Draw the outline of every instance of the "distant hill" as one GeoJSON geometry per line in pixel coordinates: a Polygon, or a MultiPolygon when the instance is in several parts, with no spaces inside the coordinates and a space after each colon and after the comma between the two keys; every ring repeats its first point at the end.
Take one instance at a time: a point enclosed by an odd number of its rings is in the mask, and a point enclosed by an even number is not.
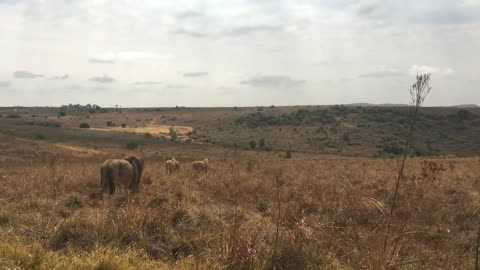
{"type": "Polygon", "coordinates": [[[343,104],[344,106],[355,107],[402,107],[409,106],[406,104],[397,104],[385,103],[381,104],[363,103],[352,103],[350,104],[343,104]]]}
{"type": "Polygon", "coordinates": [[[452,106],[454,108],[479,108],[480,106],[479,106],[475,104],[462,104],[458,105],[452,106]]]}
{"type": "MultiPolygon", "coordinates": [[[[403,104],[381,104],[355,103],[357,104],[326,106],[290,106],[214,108],[150,108],[106,109],[102,112],[77,111],[73,109],[67,109],[67,117],[58,117],[59,108],[0,108],[0,131],[23,137],[33,138],[40,131],[46,138],[61,141],[82,141],[86,143],[99,142],[124,144],[128,141],[137,141],[143,145],[155,143],[166,144],[165,137],[154,135],[158,140],[149,139],[145,135],[146,130],[156,127],[168,130],[168,127],[177,127],[180,136],[179,128],[187,128],[191,131],[183,135],[186,142],[199,145],[215,144],[219,146],[248,148],[251,141],[262,142],[264,150],[281,151],[288,150],[331,154],[369,156],[394,156],[402,153],[405,138],[409,129],[409,121],[410,109],[403,104]],[[124,122],[131,133],[116,132],[114,126],[111,132],[100,131],[109,128],[106,123],[111,121],[117,125],[124,122]],[[78,126],[83,122],[88,122],[92,128],[79,131],[78,126]]],[[[416,129],[415,141],[411,149],[417,155],[480,155],[480,107],[459,105],[463,107],[429,107],[421,108],[416,129]]]]}

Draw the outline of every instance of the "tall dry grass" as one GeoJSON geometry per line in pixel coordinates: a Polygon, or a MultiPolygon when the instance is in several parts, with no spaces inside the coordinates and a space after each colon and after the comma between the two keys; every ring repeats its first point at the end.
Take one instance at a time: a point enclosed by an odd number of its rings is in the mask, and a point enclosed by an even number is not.
{"type": "MultiPolygon", "coordinates": [[[[152,161],[146,164],[146,176],[149,180],[139,193],[130,196],[128,204],[126,192],[121,191],[111,197],[100,199],[90,195],[99,187],[99,158],[79,158],[33,161],[28,163],[12,161],[0,164],[0,268],[43,269],[316,269],[369,269],[374,267],[382,251],[385,226],[389,214],[388,207],[392,202],[391,181],[400,162],[394,159],[314,159],[244,156],[237,154],[230,158],[213,160],[207,175],[193,175],[185,165],[178,175],[166,175],[164,168],[152,161]]],[[[397,201],[398,205],[391,220],[391,247],[384,258],[390,266],[402,269],[460,269],[473,268],[477,227],[479,223],[480,197],[480,160],[476,158],[457,159],[447,158],[426,160],[410,159],[405,169],[397,201]]]]}

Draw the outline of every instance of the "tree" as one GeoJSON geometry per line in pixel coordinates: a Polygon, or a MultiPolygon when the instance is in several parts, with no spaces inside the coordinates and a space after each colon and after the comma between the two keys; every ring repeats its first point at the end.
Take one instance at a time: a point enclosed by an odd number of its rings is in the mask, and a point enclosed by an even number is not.
{"type": "Polygon", "coordinates": [[[108,126],[114,126],[114,123],[111,121],[107,121],[106,124],[108,126]]]}
{"type": "Polygon", "coordinates": [[[122,128],[125,128],[126,126],[125,122],[124,124],[123,122],[121,125],[122,128]]]}
{"type": "Polygon", "coordinates": [[[59,116],[66,116],[67,114],[67,113],[65,109],[66,108],[62,108],[59,112],[59,116]]]}

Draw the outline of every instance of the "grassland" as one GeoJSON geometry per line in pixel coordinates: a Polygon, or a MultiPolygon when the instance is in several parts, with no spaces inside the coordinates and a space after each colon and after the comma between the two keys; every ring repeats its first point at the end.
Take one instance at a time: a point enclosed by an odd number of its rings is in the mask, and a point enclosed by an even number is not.
{"type": "MultiPolygon", "coordinates": [[[[246,151],[241,149],[250,138],[243,134],[251,133],[254,138],[275,133],[280,137],[302,132],[332,123],[330,117],[318,118],[314,108],[303,116],[288,118],[281,115],[298,114],[298,108],[263,108],[275,117],[258,121],[257,108],[180,109],[138,111],[134,109],[101,113],[67,112],[67,116],[57,117],[58,108],[4,108],[0,120],[0,240],[0,269],[273,269],[361,269],[384,268],[411,269],[473,269],[476,237],[480,219],[480,160],[474,147],[477,138],[475,117],[459,121],[468,127],[453,134],[447,129],[457,124],[451,115],[458,115],[458,109],[439,109],[447,120],[444,131],[459,141],[458,154],[469,157],[443,156],[412,157],[408,161],[392,223],[391,239],[384,254],[383,243],[389,206],[392,202],[392,189],[399,162],[394,156],[381,157],[375,143],[354,146],[364,130],[379,128],[374,120],[354,126],[358,133],[350,133],[350,145],[338,135],[341,152],[351,151],[360,156],[341,155],[322,146],[316,151],[304,150],[302,137],[290,137],[289,142],[294,151],[291,159],[283,158],[283,140],[266,139],[271,150],[246,151]],[[147,159],[141,192],[129,195],[122,191],[110,197],[94,196],[99,184],[99,166],[106,158],[121,157],[127,154],[138,154],[147,159]],[[169,135],[148,137],[142,132],[116,131],[120,122],[128,128],[140,128],[155,125],[192,127],[191,142],[171,142],[169,135]],[[193,175],[188,164],[205,156],[210,158],[211,168],[207,175],[193,175]],[[180,174],[166,175],[162,160],[167,155],[175,155],[182,163],[180,174]],[[138,143],[138,148],[128,150],[125,145],[132,140],[138,143]],[[81,122],[89,122],[90,129],[79,129],[81,122]],[[107,127],[106,121],[113,121],[116,127],[107,127]],[[112,129],[109,133],[95,128],[112,129]],[[47,121],[61,124],[42,124],[47,121]]],[[[366,122],[368,112],[347,112],[337,126],[339,134],[352,127],[353,119],[366,122]]],[[[438,152],[456,147],[437,143],[438,152]]],[[[341,116],[327,108],[337,124],[341,116]]],[[[395,112],[373,118],[392,119],[395,112]]]]}

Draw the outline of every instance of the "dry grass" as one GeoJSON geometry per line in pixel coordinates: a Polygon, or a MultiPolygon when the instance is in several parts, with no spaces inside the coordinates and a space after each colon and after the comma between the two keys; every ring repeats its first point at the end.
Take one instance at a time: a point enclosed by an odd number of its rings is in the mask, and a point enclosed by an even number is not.
{"type": "MultiPolygon", "coordinates": [[[[392,159],[328,159],[295,157],[289,160],[271,156],[247,156],[242,153],[232,153],[212,161],[208,175],[193,175],[186,164],[177,175],[166,175],[163,166],[147,159],[145,176],[150,180],[138,194],[131,195],[128,202],[126,193],[122,191],[111,197],[107,196],[101,199],[91,195],[98,188],[100,156],[62,156],[26,161],[11,159],[0,163],[0,261],[0,269],[271,269],[368,269],[377,266],[383,245],[383,237],[391,196],[392,185],[399,161],[392,159]],[[280,217],[275,259],[272,260],[278,215],[280,217]],[[280,197],[281,210],[278,214],[278,193],[280,197]],[[281,192],[277,193],[278,181],[281,181],[281,192]]],[[[476,158],[444,158],[431,160],[413,159],[408,161],[392,222],[392,243],[381,266],[405,269],[464,269],[473,267],[475,234],[480,220],[478,213],[480,209],[480,160],[476,158]]]]}

